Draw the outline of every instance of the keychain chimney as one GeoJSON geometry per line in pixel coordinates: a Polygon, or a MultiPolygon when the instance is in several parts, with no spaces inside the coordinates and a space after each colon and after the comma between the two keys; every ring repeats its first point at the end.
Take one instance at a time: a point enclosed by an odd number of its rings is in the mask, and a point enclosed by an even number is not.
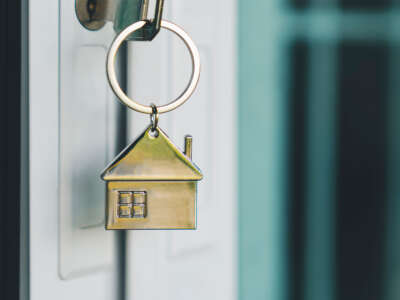
{"type": "Polygon", "coordinates": [[[185,138],[185,150],[184,152],[186,156],[190,159],[192,159],[192,141],[193,139],[191,135],[186,135],[185,138]]]}

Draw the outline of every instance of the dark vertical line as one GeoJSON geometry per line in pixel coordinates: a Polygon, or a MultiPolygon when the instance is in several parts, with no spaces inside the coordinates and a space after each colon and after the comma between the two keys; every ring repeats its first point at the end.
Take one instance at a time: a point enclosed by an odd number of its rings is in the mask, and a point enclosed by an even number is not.
{"type": "Polygon", "coordinates": [[[369,10],[373,11],[380,10],[388,9],[391,6],[392,2],[391,0],[339,0],[339,6],[340,8],[345,10],[352,9],[365,10],[369,10]]]}
{"type": "MultiPolygon", "coordinates": [[[[118,247],[118,289],[119,293],[118,298],[120,300],[126,300],[126,277],[127,273],[126,262],[127,236],[126,231],[117,231],[118,247]]],[[[125,106],[119,105],[117,120],[117,130],[118,136],[117,141],[118,145],[117,154],[126,147],[127,141],[127,110],[125,106]]],[[[125,42],[121,47],[119,51],[119,70],[120,78],[119,80],[122,90],[127,91],[127,43],[125,42]]]]}
{"type": "Polygon", "coordinates": [[[309,61],[309,47],[305,41],[295,41],[290,50],[291,56],[291,86],[289,104],[289,118],[290,122],[288,135],[289,139],[289,152],[288,177],[289,187],[288,193],[289,213],[288,225],[289,231],[289,266],[290,286],[289,299],[294,300],[301,300],[304,298],[305,256],[305,233],[306,217],[305,204],[307,164],[306,165],[307,142],[306,138],[307,126],[307,96],[309,61]]]}
{"type": "Polygon", "coordinates": [[[310,5],[309,0],[289,0],[289,4],[294,8],[300,10],[305,9],[310,7],[310,5]]]}
{"type": "Polygon", "coordinates": [[[20,242],[20,281],[19,286],[20,296],[19,300],[28,300],[29,298],[30,285],[29,276],[29,242],[29,14],[29,0],[21,0],[21,90],[21,161],[21,182],[20,186],[21,196],[20,194],[21,203],[20,242]]]}
{"type": "Polygon", "coordinates": [[[0,8],[1,30],[2,44],[0,48],[0,63],[1,67],[0,76],[1,103],[0,116],[0,136],[1,140],[0,157],[0,223],[0,299],[19,299],[20,238],[20,173],[21,135],[21,79],[20,75],[21,67],[21,1],[1,1],[0,8]]]}
{"type": "Polygon", "coordinates": [[[379,44],[345,41],[339,46],[339,58],[338,87],[339,99],[338,109],[337,190],[337,229],[336,233],[337,245],[336,255],[337,265],[337,295],[339,300],[350,300],[357,299],[370,300],[383,299],[383,281],[385,257],[384,235],[385,229],[385,215],[387,199],[388,126],[387,122],[388,94],[388,74],[389,70],[388,49],[385,44],[379,44]]]}

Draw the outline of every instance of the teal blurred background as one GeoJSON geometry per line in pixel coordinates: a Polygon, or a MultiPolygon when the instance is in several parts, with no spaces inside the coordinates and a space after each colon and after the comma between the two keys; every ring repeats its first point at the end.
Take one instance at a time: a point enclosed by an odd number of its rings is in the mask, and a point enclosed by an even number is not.
{"type": "Polygon", "coordinates": [[[239,81],[239,206],[239,293],[240,299],[307,300],[400,300],[400,138],[400,90],[397,76],[400,69],[400,1],[380,0],[255,0],[249,1],[239,0],[238,17],[239,81]]]}

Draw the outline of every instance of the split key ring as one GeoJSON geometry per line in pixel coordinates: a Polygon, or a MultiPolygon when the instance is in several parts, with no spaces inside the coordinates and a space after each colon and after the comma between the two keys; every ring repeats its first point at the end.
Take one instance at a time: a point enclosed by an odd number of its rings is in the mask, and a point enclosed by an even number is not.
{"type": "MultiPolygon", "coordinates": [[[[116,55],[122,43],[129,35],[145,26],[148,21],[139,21],[129,26],[118,35],[116,37],[110,47],[107,58],[106,67],[108,80],[115,94],[121,102],[130,108],[141,113],[152,114],[153,112],[153,107],[141,104],[128,97],[122,90],[117,79],[115,69],[115,63],[116,55]]],[[[190,80],[186,88],[180,96],[168,104],[157,107],[157,112],[160,114],[168,112],[173,110],[185,103],[193,93],[197,86],[200,76],[200,70],[201,68],[199,52],[195,44],[188,34],[183,29],[177,25],[168,21],[162,20],[161,23],[161,28],[165,28],[174,33],[184,42],[190,53],[192,64],[192,72],[190,80]]]]}

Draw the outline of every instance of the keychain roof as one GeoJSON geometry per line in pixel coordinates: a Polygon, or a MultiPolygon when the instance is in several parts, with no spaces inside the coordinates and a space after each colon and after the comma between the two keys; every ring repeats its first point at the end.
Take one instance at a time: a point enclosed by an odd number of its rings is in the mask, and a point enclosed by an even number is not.
{"type": "MultiPolygon", "coordinates": [[[[179,150],[158,126],[155,130],[159,133],[156,138],[152,132],[152,126],[149,126],[135,141],[121,152],[115,159],[104,171],[101,176],[102,180],[109,181],[140,180],[147,181],[164,181],[187,180],[201,180],[203,176],[200,170],[190,159],[192,153],[184,153],[179,150]]],[[[187,148],[191,149],[191,146],[187,148]]]]}

